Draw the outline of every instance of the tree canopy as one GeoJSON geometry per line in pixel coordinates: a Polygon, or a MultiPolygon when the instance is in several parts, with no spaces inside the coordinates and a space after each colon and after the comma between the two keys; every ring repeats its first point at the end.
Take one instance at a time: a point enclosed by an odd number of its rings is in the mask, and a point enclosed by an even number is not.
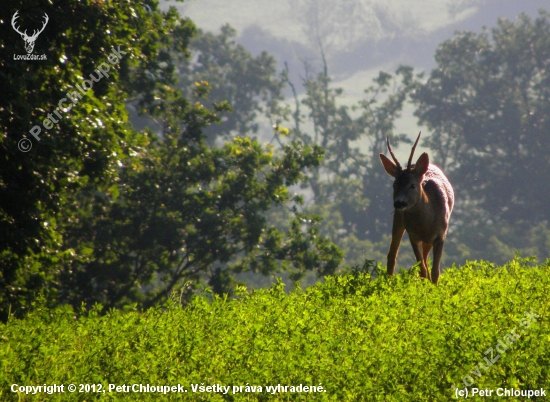
{"type": "MultiPolygon", "coordinates": [[[[533,250],[533,243],[546,242],[538,233],[547,231],[550,212],[547,201],[550,196],[550,184],[547,173],[550,168],[550,113],[550,13],[541,10],[538,18],[533,19],[523,13],[515,22],[504,19],[499,20],[495,28],[478,33],[462,32],[441,44],[435,55],[437,66],[430,74],[426,83],[419,86],[413,97],[420,122],[427,125],[433,133],[426,142],[434,153],[435,158],[448,174],[456,190],[459,226],[480,235],[476,236],[461,235],[461,241],[475,248],[487,249],[502,241],[512,248],[533,250]]],[[[543,247],[536,247],[536,254],[543,256],[550,252],[550,242],[543,247]]],[[[495,254],[503,252],[502,247],[496,247],[495,254]]]]}
{"type": "MultiPolygon", "coordinates": [[[[29,16],[20,22],[30,24],[46,13],[54,23],[43,33],[34,51],[47,54],[47,61],[15,61],[11,55],[21,52],[21,44],[12,28],[2,23],[2,77],[7,85],[1,96],[2,160],[0,195],[0,240],[1,248],[0,305],[4,319],[8,311],[22,313],[40,292],[52,303],[100,303],[118,308],[135,302],[145,307],[165,298],[171,291],[205,283],[221,293],[231,291],[232,271],[254,270],[269,273],[291,267],[299,277],[305,270],[318,270],[319,274],[335,272],[342,254],[327,238],[317,235],[316,222],[296,210],[286,232],[268,225],[261,214],[275,205],[297,206],[302,200],[291,196],[286,188],[304,179],[303,170],[320,164],[323,150],[295,142],[288,144],[278,153],[246,136],[235,138],[220,147],[208,144],[204,129],[222,122],[221,113],[232,109],[228,101],[213,102],[211,107],[204,101],[211,87],[207,82],[196,81],[182,89],[177,83],[176,66],[189,56],[188,43],[197,30],[190,20],[181,18],[173,8],[161,13],[157,2],[93,3],[70,1],[63,8],[36,2],[10,2],[7,12],[29,16]],[[99,74],[99,66],[108,60],[113,48],[122,56],[106,75],[99,78],[70,105],[70,110],[58,109],[58,103],[92,74],[99,74]],[[126,105],[135,105],[138,111],[159,122],[161,131],[137,130],[129,123],[126,105]],[[28,134],[30,129],[55,111],[63,115],[42,131],[39,142],[28,134]],[[30,152],[21,152],[16,145],[23,137],[33,141],[30,152]]],[[[246,121],[238,131],[247,135],[246,121]]]]}
{"type": "MultiPolygon", "coordinates": [[[[436,56],[437,67],[425,77],[402,65],[394,73],[380,72],[355,105],[343,104],[344,92],[333,84],[320,40],[320,69],[306,62],[301,83],[290,81],[288,64],[278,72],[276,60],[265,51],[255,56],[238,43],[236,31],[226,24],[218,34],[204,32],[173,9],[163,12],[156,1],[98,2],[65,1],[63,7],[43,2],[17,0],[6,5],[7,16],[18,12],[20,25],[32,29],[42,25],[46,13],[50,21],[35,43],[33,53],[47,56],[45,60],[25,60],[14,56],[26,49],[19,35],[5,20],[0,26],[0,77],[5,85],[0,95],[0,319],[11,313],[22,315],[39,294],[50,304],[68,303],[74,306],[99,302],[108,307],[152,306],[177,291],[183,299],[200,287],[231,294],[238,283],[238,274],[248,272],[270,275],[285,273],[297,283],[310,271],[320,277],[347,269],[373,266],[368,260],[384,260],[390,237],[391,183],[377,160],[388,136],[395,147],[409,143],[408,134],[396,132],[396,122],[407,102],[414,102],[419,123],[429,127],[423,143],[431,149],[431,160],[442,167],[453,183],[457,197],[444,261],[462,262],[469,257],[505,261],[516,250],[544,257],[550,254],[549,164],[550,128],[550,14],[542,10],[536,20],[522,14],[517,21],[500,20],[492,30],[459,33],[439,46],[436,56]],[[285,90],[293,95],[285,100],[285,90]]],[[[404,246],[401,253],[412,261],[412,253],[404,246]]]]}

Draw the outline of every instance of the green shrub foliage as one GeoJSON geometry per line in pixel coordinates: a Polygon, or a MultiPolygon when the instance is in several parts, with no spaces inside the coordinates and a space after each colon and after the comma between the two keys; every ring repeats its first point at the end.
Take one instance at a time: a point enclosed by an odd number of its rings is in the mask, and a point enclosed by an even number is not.
{"type": "MultiPolygon", "coordinates": [[[[304,290],[297,289],[287,295],[281,282],[267,289],[252,292],[238,286],[235,298],[206,295],[195,297],[186,307],[181,307],[177,293],[162,307],[141,312],[112,310],[107,315],[99,314],[101,306],[76,314],[69,308],[46,309],[38,307],[23,320],[11,318],[0,330],[0,400],[17,399],[16,394],[10,392],[11,385],[74,384],[101,384],[107,391],[110,384],[182,385],[188,392],[165,394],[168,400],[220,401],[315,400],[346,401],[364,400],[405,401],[432,401],[451,400],[455,387],[463,388],[473,380],[473,387],[495,389],[500,388],[539,389],[550,384],[549,313],[550,260],[536,267],[524,259],[516,259],[499,268],[483,260],[445,271],[439,287],[420,279],[415,269],[392,277],[382,275],[374,279],[370,273],[357,269],[350,275],[327,277],[325,282],[304,290]],[[324,392],[268,392],[266,386],[322,386],[324,392]],[[197,386],[243,386],[243,393],[199,392],[197,386]],[[484,362],[490,348],[501,356],[491,366],[484,362]],[[517,334],[503,351],[501,344],[512,332],[517,334]],[[244,392],[246,385],[263,388],[261,392],[244,392]]],[[[94,400],[109,397],[125,400],[156,400],[159,395],[146,393],[66,393],[30,397],[20,393],[23,400],[94,400]]]]}

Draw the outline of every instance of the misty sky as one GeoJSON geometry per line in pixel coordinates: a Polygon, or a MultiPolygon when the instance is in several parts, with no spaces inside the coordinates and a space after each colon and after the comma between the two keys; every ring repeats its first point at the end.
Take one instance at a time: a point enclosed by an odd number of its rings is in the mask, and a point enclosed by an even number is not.
{"type": "Polygon", "coordinates": [[[455,30],[480,30],[482,26],[494,26],[498,17],[515,19],[521,11],[535,16],[538,8],[550,6],[548,1],[538,0],[417,0],[412,2],[408,0],[236,0],[189,0],[183,3],[168,1],[161,3],[164,8],[174,5],[183,16],[188,16],[203,30],[218,32],[221,25],[228,23],[238,30],[240,42],[254,52],[265,50],[288,61],[306,56],[314,57],[318,54],[317,37],[321,38],[334,74],[344,75],[368,68],[389,64],[407,63],[424,69],[433,67],[433,53],[438,43],[452,36],[455,30]]]}
{"type": "MultiPolygon", "coordinates": [[[[191,18],[202,30],[217,32],[222,25],[228,23],[238,31],[238,41],[254,54],[266,50],[278,60],[280,69],[286,60],[290,68],[291,79],[299,84],[305,60],[320,72],[322,67],[318,43],[319,37],[325,52],[330,75],[335,85],[344,89],[345,103],[353,104],[363,97],[363,89],[372,84],[372,79],[380,70],[393,73],[401,63],[413,66],[416,72],[428,71],[436,66],[433,57],[438,44],[450,38],[456,30],[481,31],[482,27],[494,27],[499,17],[515,20],[519,13],[524,12],[535,17],[539,8],[550,8],[547,0],[324,0],[189,0],[184,3],[169,1],[160,2],[163,9],[174,5],[182,15],[191,18]]],[[[415,136],[419,128],[412,114],[412,107],[407,107],[397,125],[399,131],[415,136]]]]}

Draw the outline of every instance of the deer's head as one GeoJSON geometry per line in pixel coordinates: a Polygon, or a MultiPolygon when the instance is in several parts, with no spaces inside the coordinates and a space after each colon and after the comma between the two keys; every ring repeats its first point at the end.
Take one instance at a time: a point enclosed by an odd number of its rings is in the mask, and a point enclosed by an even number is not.
{"type": "Polygon", "coordinates": [[[12,18],[12,26],[17,33],[19,33],[25,42],[25,48],[28,54],[32,53],[34,46],[36,40],[39,34],[43,31],[47,24],[49,20],[49,18],[45,12],[44,15],[45,20],[41,29],[39,30],[34,30],[31,36],[27,35],[27,31],[21,32],[16,25],[16,20],[19,16],[18,15],[18,11],[16,11],[12,18]]]}
{"type": "Polygon", "coordinates": [[[420,132],[412,148],[407,167],[403,169],[392,151],[388,138],[387,141],[387,146],[393,161],[388,158],[384,155],[380,153],[380,158],[386,172],[391,176],[395,178],[393,185],[394,190],[393,194],[394,208],[398,210],[407,210],[416,204],[420,199],[422,195],[422,183],[424,174],[427,172],[429,165],[429,158],[427,153],[423,153],[418,159],[415,165],[411,164],[415,149],[419,140],[421,134],[420,132]]]}

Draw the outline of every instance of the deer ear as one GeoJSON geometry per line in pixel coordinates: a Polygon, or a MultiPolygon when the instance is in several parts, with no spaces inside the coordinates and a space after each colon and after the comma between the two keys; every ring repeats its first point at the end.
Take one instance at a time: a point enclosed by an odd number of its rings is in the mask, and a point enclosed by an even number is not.
{"type": "Polygon", "coordinates": [[[426,173],[428,169],[429,165],[429,157],[427,153],[423,153],[418,159],[414,168],[415,172],[422,175],[426,173]]]}
{"type": "Polygon", "coordinates": [[[395,163],[388,158],[383,154],[380,154],[380,158],[382,163],[385,170],[390,176],[395,177],[396,177],[398,168],[395,163]]]}

